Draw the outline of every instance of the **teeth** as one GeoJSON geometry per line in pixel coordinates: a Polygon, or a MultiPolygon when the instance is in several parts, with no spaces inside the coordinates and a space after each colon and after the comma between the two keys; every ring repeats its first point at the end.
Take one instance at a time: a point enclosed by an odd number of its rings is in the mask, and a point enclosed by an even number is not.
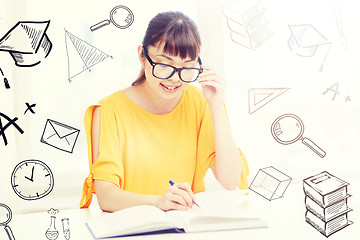
{"type": "Polygon", "coordinates": [[[163,85],[167,88],[167,89],[172,90],[176,88],[177,87],[171,87],[163,85]]]}

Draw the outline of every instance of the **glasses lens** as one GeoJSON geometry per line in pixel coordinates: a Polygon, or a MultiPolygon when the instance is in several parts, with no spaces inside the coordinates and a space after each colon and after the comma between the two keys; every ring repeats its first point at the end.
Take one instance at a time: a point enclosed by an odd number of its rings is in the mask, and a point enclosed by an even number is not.
{"type": "Polygon", "coordinates": [[[173,68],[167,65],[160,64],[156,64],[153,69],[153,73],[155,77],[161,78],[164,79],[168,78],[173,74],[174,70],[173,68]]]}
{"type": "Polygon", "coordinates": [[[200,75],[200,70],[198,69],[182,69],[182,72],[181,70],[180,76],[183,81],[190,82],[195,81],[198,77],[199,73],[200,75]]]}

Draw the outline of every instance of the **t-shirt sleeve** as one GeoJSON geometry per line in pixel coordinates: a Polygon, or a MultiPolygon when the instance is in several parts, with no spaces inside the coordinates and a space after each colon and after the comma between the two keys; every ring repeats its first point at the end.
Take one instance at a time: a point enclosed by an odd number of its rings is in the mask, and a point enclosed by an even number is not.
{"type": "Polygon", "coordinates": [[[122,155],[120,151],[120,138],[115,114],[110,107],[104,104],[105,105],[101,105],[101,125],[100,130],[99,153],[99,157],[94,163],[90,165],[90,171],[93,175],[93,179],[97,179],[111,182],[115,184],[119,187],[123,189],[124,182],[124,178],[123,163],[121,157],[122,155]]]}
{"type": "Polygon", "coordinates": [[[120,152],[120,143],[117,124],[116,117],[111,108],[105,104],[103,104],[90,106],[85,113],[85,129],[87,138],[88,150],[88,156],[90,172],[88,176],[84,181],[82,197],[80,204],[81,209],[89,206],[92,200],[92,193],[95,193],[93,181],[95,179],[111,182],[123,189],[124,185],[124,176],[123,165],[120,152]],[[95,160],[92,155],[92,128],[93,112],[96,107],[101,107],[101,123],[100,130],[99,153],[99,157],[95,160]]]}

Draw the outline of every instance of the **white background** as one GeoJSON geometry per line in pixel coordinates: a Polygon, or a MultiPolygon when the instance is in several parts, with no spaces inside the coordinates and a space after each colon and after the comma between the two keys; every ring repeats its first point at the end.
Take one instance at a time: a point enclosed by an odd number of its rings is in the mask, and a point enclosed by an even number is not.
{"type": "MultiPolygon", "coordinates": [[[[83,1],[54,1],[36,0],[20,1],[2,0],[0,4],[0,37],[19,21],[40,21],[51,20],[47,34],[54,46],[48,57],[35,67],[26,68],[16,67],[9,53],[0,51],[0,65],[12,88],[6,90],[0,78],[0,111],[12,118],[19,117],[18,123],[25,132],[21,135],[12,126],[5,131],[9,144],[5,147],[0,136],[0,202],[6,204],[16,213],[43,211],[53,208],[61,209],[78,207],[81,195],[83,181],[88,173],[87,147],[83,121],[86,108],[113,92],[131,85],[139,73],[140,65],[137,58],[137,46],[141,43],[149,20],[159,12],[171,10],[182,11],[193,19],[198,25],[203,44],[201,54],[203,63],[214,68],[227,80],[226,105],[234,139],[246,155],[250,168],[249,185],[260,168],[273,166],[291,177],[294,183],[300,183],[303,179],[325,170],[348,182],[359,177],[359,159],[358,155],[360,128],[360,105],[358,95],[360,88],[359,57],[360,51],[360,37],[358,25],[360,21],[360,3],[355,0],[300,0],[262,0],[264,11],[272,35],[253,51],[232,41],[221,6],[227,1],[184,0],[178,1],[153,0],[149,1],[83,1]],[[53,171],[55,178],[55,188],[46,198],[33,201],[25,201],[16,196],[10,185],[11,174],[16,164],[27,159],[37,159],[46,163],[53,171]],[[65,30],[112,56],[76,77],[69,84],[65,36],[65,30]],[[314,57],[308,58],[298,56],[290,50],[287,42],[291,34],[288,25],[311,24],[332,43],[321,73],[319,69],[326,50],[319,47],[314,57]],[[270,126],[278,116],[291,112],[301,118],[305,127],[304,136],[312,140],[327,153],[322,159],[299,141],[290,145],[280,145],[271,135],[270,126]],[[72,155],[39,142],[47,119],[52,119],[81,130],[72,155]],[[112,7],[125,4],[135,15],[135,22],[128,29],[119,29],[111,24],[94,32],[89,31],[90,26],[108,18],[112,7]],[[254,113],[249,113],[248,92],[249,88],[290,88],[289,90],[254,113]],[[344,35],[347,41],[347,48],[342,45],[334,11],[335,2],[340,13],[344,35]],[[333,101],[334,91],[323,93],[338,82],[338,93],[333,101]],[[36,113],[26,112],[26,102],[37,105],[33,109],[36,113]],[[344,101],[348,95],[352,101],[344,101]]],[[[220,189],[210,174],[207,178],[208,189],[220,189]]],[[[360,189],[352,184],[350,189],[360,189]]]]}

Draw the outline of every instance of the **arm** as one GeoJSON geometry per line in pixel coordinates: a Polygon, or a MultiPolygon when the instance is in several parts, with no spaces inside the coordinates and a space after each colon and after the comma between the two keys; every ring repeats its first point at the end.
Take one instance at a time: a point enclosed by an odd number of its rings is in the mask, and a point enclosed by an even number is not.
{"type": "MultiPolygon", "coordinates": [[[[167,189],[163,196],[139,194],[127,191],[120,188],[112,182],[94,179],[94,186],[99,205],[102,210],[111,212],[138,205],[153,205],[163,210],[180,209],[187,209],[192,206],[194,197],[189,183],[177,183],[167,189]]],[[[96,107],[93,112],[92,129],[92,153],[94,162],[97,160],[100,154],[99,146],[101,126],[101,107],[96,107]]]]}
{"type": "Polygon", "coordinates": [[[241,158],[233,139],[231,133],[223,104],[226,85],[224,80],[217,75],[215,71],[203,65],[204,71],[199,79],[199,83],[202,85],[204,94],[209,106],[212,115],[214,132],[215,147],[216,159],[215,163],[212,167],[213,174],[222,186],[227,189],[234,189],[238,187],[240,183],[242,166],[241,163],[241,158]]]}

